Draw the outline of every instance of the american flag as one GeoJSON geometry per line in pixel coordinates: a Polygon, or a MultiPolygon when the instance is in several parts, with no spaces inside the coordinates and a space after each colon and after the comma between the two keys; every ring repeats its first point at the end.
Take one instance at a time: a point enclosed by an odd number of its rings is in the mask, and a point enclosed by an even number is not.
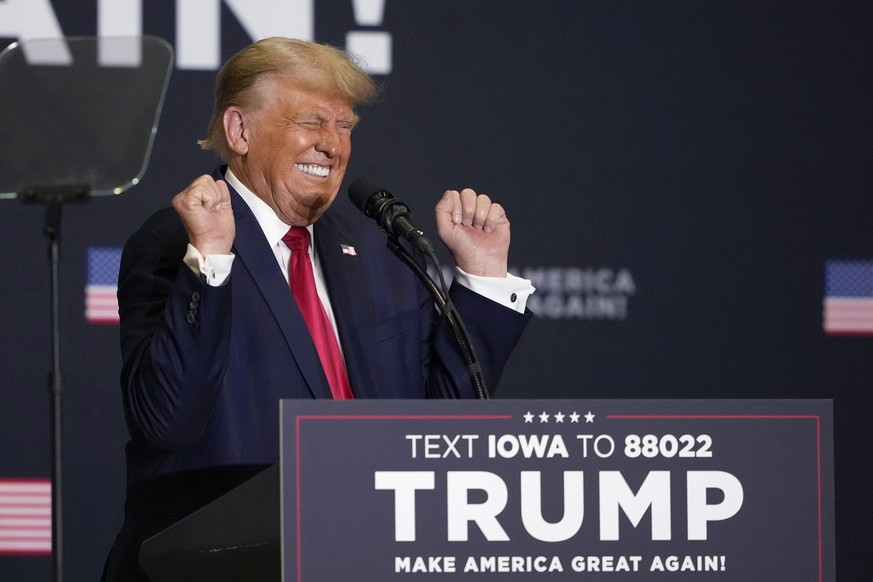
{"type": "Polygon", "coordinates": [[[49,479],[0,479],[0,555],[17,555],[52,554],[51,483],[49,479]]]}
{"type": "Polygon", "coordinates": [[[825,293],[823,309],[823,327],[826,334],[841,335],[873,335],[873,261],[849,260],[832,260],[825,263],[825,293]]]}
{"type": "Polygon", "coordinates": [[[85,313],[86,321],[90,323],[111,324],[117,324],[119,320],[117,298],[117,280],[122,249],[118,247],[89,247],[87,251],[87,279],[85,293],[85,313]]]}

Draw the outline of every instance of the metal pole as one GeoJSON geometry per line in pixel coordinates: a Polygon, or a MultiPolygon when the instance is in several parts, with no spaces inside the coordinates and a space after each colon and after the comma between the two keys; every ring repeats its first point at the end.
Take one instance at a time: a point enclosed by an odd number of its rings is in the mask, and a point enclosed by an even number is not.
{"type": "Polygon", "coordinates": [[[51,295],[51,348],[52,368],[49,377],[51,402],[52,492],[52,558],[53,580],[57,582],[63,582],[63,512],[62,491],[63,415],[62,396],[63,396],[60,358],[60,325],[59,292],[60,224],[62,201],[59,197],[47,201],[46,217],[44,232],[49,239],[50,281],[51,295]]]}

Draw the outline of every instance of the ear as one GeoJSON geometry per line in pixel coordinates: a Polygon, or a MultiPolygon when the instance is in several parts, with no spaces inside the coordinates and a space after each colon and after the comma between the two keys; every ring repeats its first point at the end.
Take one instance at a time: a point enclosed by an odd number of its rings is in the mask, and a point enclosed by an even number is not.
{"type": "Polygon", "coordinates": [[[249,139],[249,129],[247,125],[247,119],[242,109],[235,106],[230,106],[224,111],[223,118],[223,122],[225,138],[229,148],[235,155],[245,155],[249,148],[248,137],[249,139]]]}

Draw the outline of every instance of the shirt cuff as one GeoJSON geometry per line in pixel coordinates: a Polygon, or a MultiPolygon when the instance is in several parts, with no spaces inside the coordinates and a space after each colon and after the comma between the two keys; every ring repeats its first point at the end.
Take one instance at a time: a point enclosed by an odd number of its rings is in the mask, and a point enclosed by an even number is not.
{"type": "Polygon", "coordinates": [[[456,267],[455,280],[472,291],[497,303],[521,313],[525,312],[527,301],[529,297],[535,290],[530,280],[518,277],[508,273],[505,278],[495,277],[487,277],[472,275],[456,267]]]}
{"type": "Polygon", "coordinates": [[[198,276],[208,285],[217,287],[222,286],[226,283],[230,275],[232,265],[235,255],[231,254],[216,254],[204,256],[192,245],[189,243],[187,247],[187,252],[183,259],[184,263],[198,276]]]}

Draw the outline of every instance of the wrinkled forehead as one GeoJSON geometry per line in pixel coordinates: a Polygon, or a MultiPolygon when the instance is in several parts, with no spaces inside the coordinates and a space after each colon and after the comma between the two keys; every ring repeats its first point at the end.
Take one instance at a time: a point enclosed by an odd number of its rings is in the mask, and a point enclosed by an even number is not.
{"type": "Polygon", "coordinates": [[[272,79],[266,79],[258,86],[254,99],[243,108],[258,116],[267,116],[274,119],[299,120],[308,119],[312,121],[333,122],[354,126],[358,123],[359,118],[346,97],[333,91],[325,91],[321,89],[302,89],[295,80],[275,75],[272,79]]]}
{"type": "Polygon", "coordinates": [[[294,74],[277,72],[260,75],[252,87],[246,104],[254,109],[260,109],[270,104],[283,104],[287,106],[293,105],[310,109],[330,109],[337,115],[357,119],[352,102],[345,93],[328,83],[318,82],[311,82],[305,77],[294,74]]]}

